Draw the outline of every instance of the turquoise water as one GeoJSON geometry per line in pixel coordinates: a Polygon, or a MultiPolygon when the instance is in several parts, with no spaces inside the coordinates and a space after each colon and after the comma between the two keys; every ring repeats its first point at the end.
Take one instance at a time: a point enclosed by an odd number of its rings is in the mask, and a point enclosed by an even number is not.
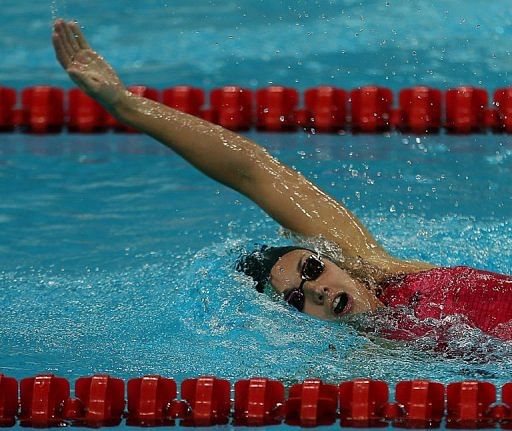
{"type": "Polygon", "coordinates": [[[56,64],[49,42],[49,27],[53,16],[79,20],[96,49],[108,58],[129,83],[142,83],[162,87],[185,83],[205,87],[232,84],[254,87],[275,83],[304,88],[321,84],[330,84],[348,88],[374,83],[397,89],[411,85],[424,84],[444,88],[463,84],[482,86],[489,89],[506,85],[511,70],[510,45],[512,10],[499,2],[472,0],[470,4],[456,0],[437,2],[429,0],[322,0],[306,1],[284,0],[197,0],[190,2],[171,0],[150,0],[131,2],[127,0],[92,1],[70,0],[25,0],[22,7],[17,0],[3,0],[0,33],[0,83],[18,87],[44,82],[68,86],[72,85],[56,64]]]}
{"type": "MultiPolygon", "coordinates": [[[[361,334],[352,326],[321,322],[298,313],[256,292],[233,268],[239,254],[254,244],[286,244],[277,225],[246,199],[202,176],[166,149],[142,135],[79,135],[35,136],[3,134],[0,143],[0,372],[19,378],[49,371],[71,379],[103,371],[126,379],[154,372],[181,380],[206,373],[233,380],[260,374],[291,384],[312,375],[333,382],[364,376],[393,382],[413,378],[427,378],[445,383],[468,378],[484,379],[500,385],[510,379],[512,347],[467,329],[453,335],[447,352],[431,352],[428,339],[411,345],[387,342],[361,334]]],[[[297,7],[293,1],[194,2],[194,7],[168,1],[125,2],[27,1],[22,9],[15,0],[6,0],[0,20],[0,83],[18,88],[37,83],[72,85],[58,68],[48,45],[51,13],[81,19],[93,44],[119,68],[127,83],[142,82],[159,87],[185,83],[206,87],[232,83],[256,87],[272,82],[304,87],[329,82],[349,89],[360,84],[379,83],[396,89],[420,82],[444,88],[462,83],[494,88],[507,84],[509,61],[510,11],[478,0],[469,12],[463,3],[451,1],[432,7],[429,2],[384,2],[316,1],[297,7]]],[[[419,258],[441,265],[469,265],[507,273],[512,272],[512,139],[505,135],[445,136],[420,137],[394,134],[386,136],[336,136],[252,133],[248,136],[303,173],[352,209],[391,252],[403,258],[419,258]]]]}
{"type": "MultiPolygon", "coordinates": [[[[482,337],[492,348],[481,347],[482,339],[471,333],[458,334],[452,347],[466,352],[467,360],[414,350],[418,347],[371,340],[348,326],[316,321],[254,292],[233,268],[240,252],[256,243],[283,244],[290,241],[280,236],[278,226],[247,200],[197,173],[178,157],[144,136],[107,135],[97,137],[65,135],[44,138],[6,134],[0,150],[2,204],[1,299],[4,308],[0,321],[3,351],[0,371],[20,378],[46,369],[72,378],[103,370],[124,377],[156,372],[181,378],[211,373],[232,379],[262,374],[292,382],[312,375],[335,381],[364,375],[393,381],[421,376],[446,381],[478,376],[499,383],[510,378],[510,346],[482,337]]],[[[442,265],[464,264],[506,272],[512,267],[510,181],[512,143],[508,137],[479,136],[468,139],[440,136],[418,139],[398,135],[343,137],[297,134],[253,134],[256,139],[285,162],[297,168],[356,211],[383,244],[399,257],[424,259],[442,265]]]]}

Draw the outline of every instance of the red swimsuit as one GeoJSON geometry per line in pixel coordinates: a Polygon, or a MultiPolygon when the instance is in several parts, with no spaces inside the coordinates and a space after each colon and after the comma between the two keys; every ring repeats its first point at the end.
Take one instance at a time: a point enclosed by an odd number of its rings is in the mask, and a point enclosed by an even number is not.
{"type": "Polygon", "coordinates": [[[496,337],[506,340],[512,340],[512,276],[460,266],[449,268],[440,268],[409,274],[398,279],[391,280],[383,284],[383,293],[379,298],[385,305],[393,308],[403,306],[405,310],[410,310],[409,319],[405,319],[404,324],[388,333],[392,338],[405,339],[423,335],[434,327],[432,319],[440,320],[449,316],[458,315],[463,317],[466,323],[496,337]],[[431,323],[425,326],[425,319],[431,323]]]}

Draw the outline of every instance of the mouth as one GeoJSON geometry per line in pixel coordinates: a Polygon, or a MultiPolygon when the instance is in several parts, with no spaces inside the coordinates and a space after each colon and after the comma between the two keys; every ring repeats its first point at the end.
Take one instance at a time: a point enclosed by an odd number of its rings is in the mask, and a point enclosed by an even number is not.
{"type": "Polygon", "coordinates": [[[332,303],[331,308],[333,314],[337,317],[341,317],[349,313],[353,305],[353,301],[351,297],[346,293],[342,292],[335,297],[332,303]]]}

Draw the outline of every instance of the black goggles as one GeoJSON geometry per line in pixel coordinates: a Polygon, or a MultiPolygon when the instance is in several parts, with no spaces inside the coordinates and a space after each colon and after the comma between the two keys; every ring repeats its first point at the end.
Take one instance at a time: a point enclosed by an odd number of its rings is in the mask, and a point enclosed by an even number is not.
{"type": "Polygon", "coordinates": [[[302,312],[305,304],[305,293],[303,287],[305,282],[316,280],[322,273],[324,271],[325,265],[319,256],[313,254],[306,259],[303,264],[301,270],[301,278],[302,280],[299,287],[287,291],[284,296],[284,300],[299,311],[302,312]]]}

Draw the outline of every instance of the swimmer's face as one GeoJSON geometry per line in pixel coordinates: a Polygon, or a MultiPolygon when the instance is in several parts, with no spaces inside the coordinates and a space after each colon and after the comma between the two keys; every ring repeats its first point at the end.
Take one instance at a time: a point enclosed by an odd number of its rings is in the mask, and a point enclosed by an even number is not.
{"type": "Polygon", "coordinates": [[[383,304],[359,281],[352,278],[348,273],[326,258],[321,257],[308,250],[298,249],[283,255],[273,267],[270,274],[270,282],[277,293],[282,295],[291,305],[308,314],[324,320],[336,320],[348,315],[374,310],[383,304]]]}

